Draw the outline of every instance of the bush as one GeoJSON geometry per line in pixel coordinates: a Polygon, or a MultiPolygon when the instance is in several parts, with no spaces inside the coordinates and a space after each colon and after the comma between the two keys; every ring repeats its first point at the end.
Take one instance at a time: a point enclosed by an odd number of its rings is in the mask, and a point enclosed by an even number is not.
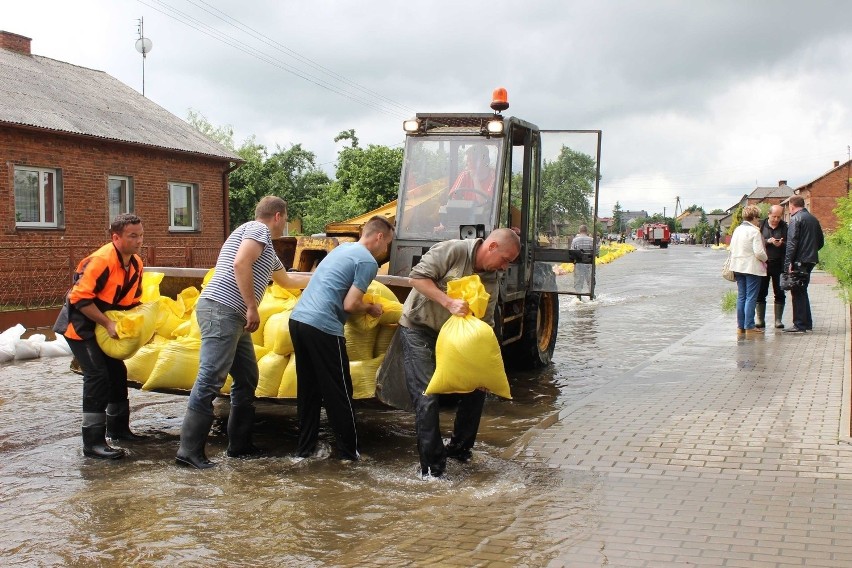
{"type": "Polygon", "coordinates": [[[721,307],[724,312],[733,312],[736,308],[737,297],[738,293],[734,290],[729,290],[724,293],[721,302],[721,307]]]}
{"type": "Polygon", "coordinates": [[[838,219],[838,227],[836,231],[827,237],[825,246],[819,253],[821,267],[836,277],[847,299],[852,298],[852,199],[848,196],[838,200],[838,205],[834,211],[838,219]]]}

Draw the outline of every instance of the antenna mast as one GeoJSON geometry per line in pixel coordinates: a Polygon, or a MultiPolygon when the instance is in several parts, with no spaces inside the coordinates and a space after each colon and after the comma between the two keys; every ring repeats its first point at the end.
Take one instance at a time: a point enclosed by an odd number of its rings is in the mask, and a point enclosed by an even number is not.
{"type": "Polygon", "coordinates": [[[142,93],[145,97],[145,61],[147,53],[152,50],[152,41],[144,36],[144,18],[139,18],[137,30],[139,36],[135,44],[136,50],[142,54],[142,93]]]}

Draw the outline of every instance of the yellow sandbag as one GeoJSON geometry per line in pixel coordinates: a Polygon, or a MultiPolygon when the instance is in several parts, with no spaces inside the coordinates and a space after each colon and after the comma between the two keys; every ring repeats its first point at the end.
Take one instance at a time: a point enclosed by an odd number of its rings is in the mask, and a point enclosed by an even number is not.
{"type": "Polygon", "coordinates": [[[362,399],[375,397],[376,385],[376,377],[378,369],[384,358],[384,354],[372,359],[360,361],[350,361],[350,372],[352,380],[353,390],[353,399],[362,399]]]}
{"type": "Polygon", "coordinates": [[[297,385],[296,362],[296,356],[291,356],[283,374],[277,395],[278,398],[297,398],[297,385]]]}
{"type": "Polygon", "coordinates": [[[373,358],[373,353],[378,331],[378,327],[374,327],[369,329],[363,329],[348,321],[344,326],[344,334],[346,342],[347,353],[350,361],[355,361],[368,360],[373,358]]]}
{"type": "Polygon", "coordinates": [[[165,344],[161,349],[157,362],[146,383],[142,386],[142,390],[173,389],[191,390],[198,374],[201,342],[199,339],[188,337],[180,337],[165,344]]]}
{"type": "Polygon", "coordinates": [[[368,314],[355,314],[349,317],[348,321],[362,329],[370,329],[378,325],[383,325],[394,324],[398,322],[402,314],[403,305],[389,288],[376,280],[372,281],[364,295],[363,301],[367,303],[377,303],[382,305],[383,311],[382,315],[377,318],[368,314]]]}
{"type": "Polygon", "coordinates": [[[453,315],[446,321],[438,335],[436,346],[436,369],[424,394],[467,393],[481,387],[503,398],[512,399],[504,367],[499,344],[492,328],[483,321],[471,315],[462,317],[453,315]]]}
{"type": "Polygon", "coordinates": [[[264,338],[263,345],[278,354],[286,356],[292,354],[294,349],[289,329],[289,321],[292,310],[285,311],[273,314],[269,317],[264,328],[264,338]]]}
{"type": "Polygon", "coordinates": [[[183,313],[183,306],[171,298],[163,296],[159,298],[160,308],[158,312],[158,320],[156,326],[156,335],[168,339],[172,339],[174,330],[186,320],[182,319],[177,312],[183,313]]]}
{"type": "Polygon", "coordinates": [[[229,395],[232,386],[233,380],[232,376],[229,374],[226,379],[225,383],[221,389],[220,388],[220,393],[224,395],[229,395]]]}
{"type": "Polygon", "coordinates": [[[365,293],[377,295],[389,300],[398,301],[398,299],[391,289],[379,281],[373,280],[365,293]]]}
{"type": "Polygon", "coordinates": [[[143,346],[131,357],[125,360],[125,365],[127,369],[127,376],[129,380],[144,384],[148,379],[156,364],[161,349],[168,341],[159,336],[155,335],[149,343],[143,346]]]}
{"type": "Polygon", "coordinates": [[[358,328],[366,330],[371,329],[379,325],[397,324],[402,314],[403,305],[395,299],[391,300],[377,294],[366,293],[363,298],[364,303],[376,303],[382,306],[383,312],[380,316],[376,317],[367,313],[351,315],[347,321],[358,328]]]}
{"type": "Polygon", "coordinates": [[[271,351],[267,348],[263,346],[255,345],[254,344],[255,358],[258,361],[265,355],[271,351]]]}
{"type": "Polygon", "coordinates": [[[255,394],[258,397],[277,397],[284,372],[289,362],[290,357],[273,352],[269,352],[258,361],[259,379],[255,394]]]}
{"type": "Polygon", "coordinates": [[[159,302],[149,302],[124,311],[114,310],[105,311],[105,315],[116,323],[117,340],[110,337],[106,329],[100,325],[96,325],[95,330],[96,340],[104,352],[111,357],[118,359],[129,359],[137,350],[148,342],[154,334],[158,318],[159,302]]]}
{"type": "Polygon", "coordinates": [[[385,355],[392,339],[397,330],[398,325],[383,325],[379,327],[374,348],[374,356],[377,357],[381,355],[385,355]]]}
{"type": "Polygon", "coordinates": [[[177,339],[183,337],[201,340],[201,331],[198,323],[196,311],[192,310],[189,320],[185,321],[175,328],[171,335],[177,339]]]}
{"type": "Polygon", "coordinates": [[[252,333],[252,339],[254,343],[260,345],[264,344],[265,336],[264,336],[266,321],[274,314],[284,311],[290,311],[294,308],[298,298],[297,290],[295,291],[286,289],[274,283],[267,288],[267,289],[258,307],[258,312],[260,319],[260,323],[258,329],[252,333]]]}
{"type": "Polygon", "coordinates": [[[194,308],[201,292],[196,288],[191,286],[184,289],[178,295],[178,300],[182,302],[184,311],[181,315],[184,317],[190,313],[194,308]]]}
{"type": "Polygon", "coordinates": [[[141,303],[145,303],[157,301],[160,297],[160,293],[159,286],[164,277],[164,273],[156,272],[143,271],[142,282],[142,294],[140,298],[141,303]]]}
{"type": "Polygon", "coordinates": [[[450,298],[457,299],[463,299],[467,301],[472,314],[476,317],[481,319],[485,315],[490,297],[490,295],[485,289],[478,275],[475,274],[449,281],[447,284],[447,294],[450,298]]]}

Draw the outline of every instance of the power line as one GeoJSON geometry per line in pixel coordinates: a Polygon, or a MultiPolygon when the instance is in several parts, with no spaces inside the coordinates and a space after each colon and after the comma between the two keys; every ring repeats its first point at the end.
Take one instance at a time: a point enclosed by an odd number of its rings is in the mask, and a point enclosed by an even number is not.
{"type": "Polygon", "coordinates": [[[169,13],[141,0],[137,0],[142,4],[162,14],[234,48],[297,77],[322,88],[385,114],[403,119],[409,117],[409,113],[403,114],[398,111],[391,109],[379,102],[367,100],[360,96],[353,94],[293,67],[248,45],[241,41],[204,23],[190,15],[178,10],[159,0],[152,0],[175,14],[169,13]]]}
{"type": "Polygon", "coordinates": [[[397,102],[355,82],[336,72],[308,58],[254,29],[240,22],[224,12],[201,0],[199,2],[222,14],[223,18],[200,6],[192,0],[185,0],[190,3],[228,24],[280,51],[337,80],[352,86],[368,95],[375,97],[409,113],[417,111],[413,108],[397,102]]]}

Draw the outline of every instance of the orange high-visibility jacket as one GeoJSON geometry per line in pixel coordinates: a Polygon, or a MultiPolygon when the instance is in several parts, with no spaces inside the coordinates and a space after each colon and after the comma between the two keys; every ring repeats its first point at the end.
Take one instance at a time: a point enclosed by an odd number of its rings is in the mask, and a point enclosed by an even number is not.
{"type": "Polygon", "coordinates": [[[121,256],[114,244],[109,242],[80,262],[75,273],[72,287],[67,294],[65,302],[53,330],[69,339],[89,339],[94,337],[95,322],[80,312],[79,308],[93,303],[102,311],[128,309],[139,304],[142,291],[143,262],[137,254],[132,255],[128,270],[124,269],[121,256]]]}

